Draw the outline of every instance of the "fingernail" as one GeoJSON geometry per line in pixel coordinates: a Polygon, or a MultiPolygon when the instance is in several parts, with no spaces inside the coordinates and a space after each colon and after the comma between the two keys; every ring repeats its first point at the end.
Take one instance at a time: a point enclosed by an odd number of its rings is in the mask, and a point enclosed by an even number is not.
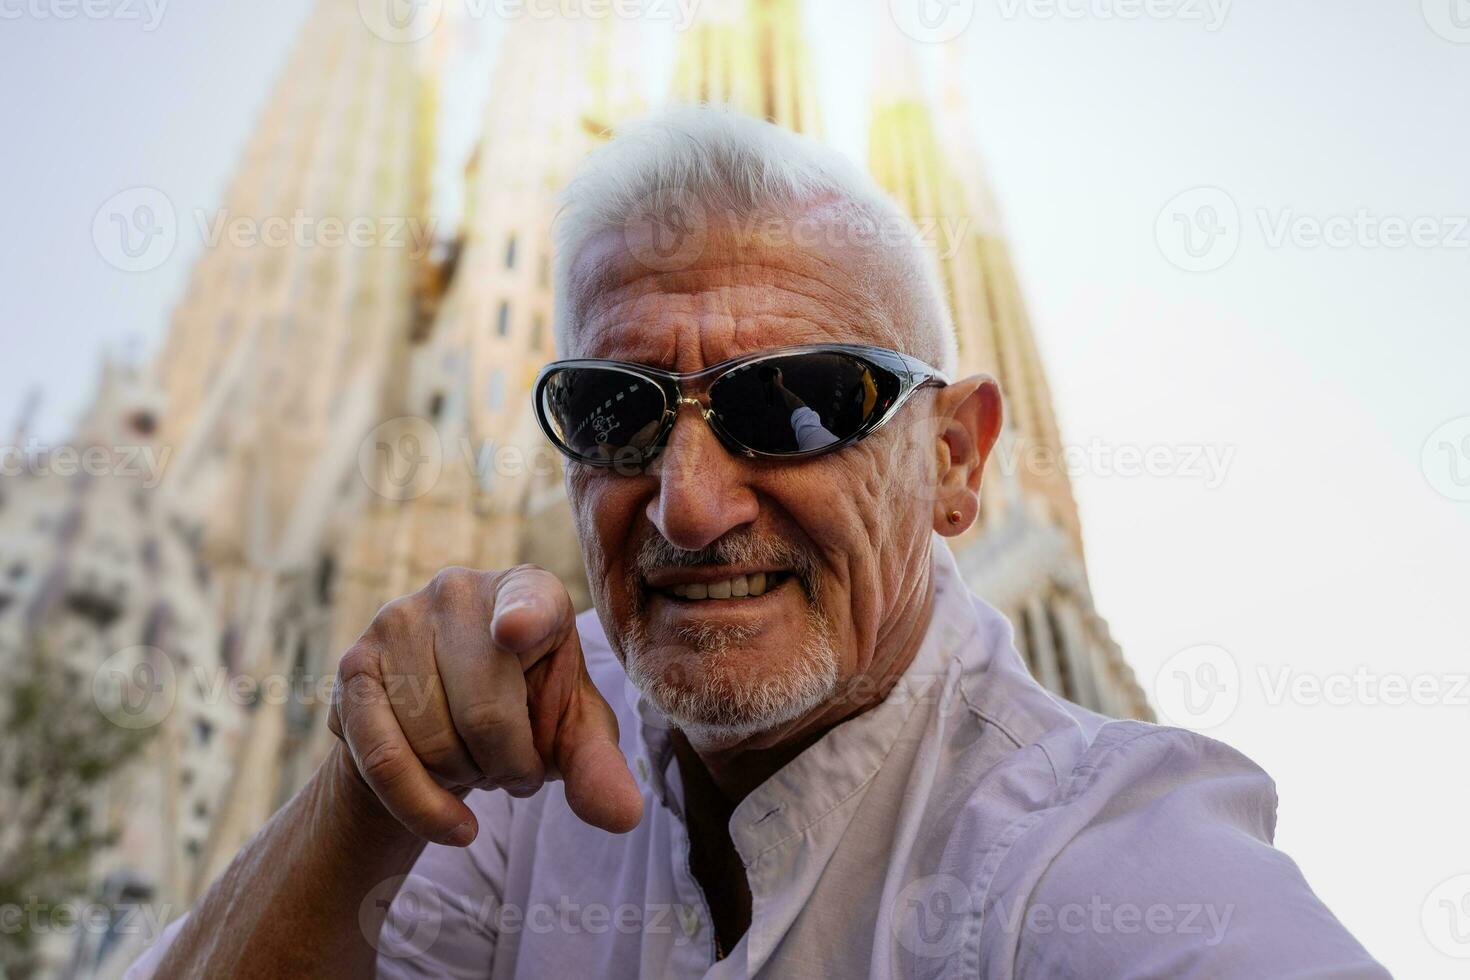
{"type": "Polygon", "coordinates": [[[530,604],[527,598],[523,596],[515,596],[498,601],[495,608],[495,616],[499,616],[514,612],[529,606],[530,604]]]}
{"type": "Polygon", "coordinates": [[[495,609],[496,614],[507,613],[530,607],[537,601],[537,596],[534,591],[522,588],[507,593],[498,598],[495,609]]]}
{"type": "Polygon", "coordinates": [[[472,842],[475,836],[475,821],[471,819],[460,824],[443,839],[442,843],[449,846],[463,847],[472,842]]]}

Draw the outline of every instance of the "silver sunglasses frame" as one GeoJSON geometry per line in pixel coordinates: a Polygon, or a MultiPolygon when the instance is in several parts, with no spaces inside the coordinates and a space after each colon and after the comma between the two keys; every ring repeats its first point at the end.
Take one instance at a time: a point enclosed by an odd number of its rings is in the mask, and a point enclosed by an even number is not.
{"type": "Polygon", "coordinates": [[[534,410],[539,426],[556,449],[570,460],[599,467],[646,466],[663,450],[683,404],[694,406],[727,451],[746,458],[788,461],[805,460],[842,449],[866,438],[891,420],[916,391],[926,387],[944,387],[952,382],[944,373],[911,356],[887,348],[853,344],[807,344],[772,348],[728,359],[695,372],[674,372],[634,362],[606,359],[570,359],[551,362],[539,371],[533,387],[534,410]],[[746,446],[724,429],[710,403],[709,391],[720,378],[731,371],[764,361],[806,353],[845,353],[898,378],[899,389],[887,407],[844,438],[821,448],[791,453],[769,453],[746,446]],[[544,392],[552,376],[559,371],[578,368],[598,368],[623,372],[656,386],[663,396],[664,408],[658,433],[647,448],[623,458],[600,458],[581,455],[561,440],[549,418],[544,392]]]}

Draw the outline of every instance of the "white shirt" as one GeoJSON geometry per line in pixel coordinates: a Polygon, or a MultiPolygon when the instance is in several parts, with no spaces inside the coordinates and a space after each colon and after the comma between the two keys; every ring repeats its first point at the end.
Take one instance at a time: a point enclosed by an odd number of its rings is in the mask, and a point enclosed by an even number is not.
{"type": "MultiPolygon", "coordinates": [[[[479,819],[480,837],[466,850],[429,844],[397,897],[378,943],[382,977],[600,978],[871,977],[1386,977],[1385,973],[1314,895],[1291,860],[1271,847],[1276,809],[1274,785],[1259,767],[1221,743],[1182,730],[1107,719],[1052,697],[1029,676],[1014,646],[1009,622],[965,589],[948,550],[936,537],[934,618],[913,664],[884,702],[835,728],[749,795],[736,809],[729,826],[753,895],[751,927],[727,957],[717,961],[708,907],[691,871],[678,768],[662,718],[630,686],[592,611],[577,620],[589,672],[620,716],[621,744],[646,795],[643,821],[632,833],[616,837],[584,824],[569,811],[560,782],[525,800],[479,791],[466,799],[479,819]]],[[[149,973],[177,926],[134,967],[138,977],[149,973]]]]}
{"type": "Polygon", "coordinates": [[[808,406],[801,406],[792,411],[790,423],[800,451],[810,451],[830,445],[838,441],[837,437],[823,426],[819,415],[808,406]]]}

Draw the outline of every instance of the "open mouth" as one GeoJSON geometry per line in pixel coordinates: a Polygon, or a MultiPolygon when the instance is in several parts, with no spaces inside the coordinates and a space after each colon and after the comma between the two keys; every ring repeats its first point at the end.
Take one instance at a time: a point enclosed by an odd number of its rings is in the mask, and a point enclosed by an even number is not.
{"type": "Polygon", "coordinates": [[[676,601],[687,602],[710,600],[746,600],[758,598],[776,589],[791,577],[789,572],[772,571],[735,575],[714,579],[701,575],[700,580],[672,581],[657,585],[649,583],[650,590],[659,595],[676,601]]]}

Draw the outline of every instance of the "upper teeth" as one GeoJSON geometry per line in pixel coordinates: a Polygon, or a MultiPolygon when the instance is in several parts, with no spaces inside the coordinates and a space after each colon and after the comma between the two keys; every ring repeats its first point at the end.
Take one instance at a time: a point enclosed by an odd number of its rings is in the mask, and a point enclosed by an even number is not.
{"type": "Polygon", "coordinates": [[[740,575],[721,581],[709,583],[692,583],[673,585],[668,590],[681,598],[696,599],[728,599],[734,597],[753,597],[763,595],[767,590],[767,573],[756,573],[751,575],[740,575]]]}

